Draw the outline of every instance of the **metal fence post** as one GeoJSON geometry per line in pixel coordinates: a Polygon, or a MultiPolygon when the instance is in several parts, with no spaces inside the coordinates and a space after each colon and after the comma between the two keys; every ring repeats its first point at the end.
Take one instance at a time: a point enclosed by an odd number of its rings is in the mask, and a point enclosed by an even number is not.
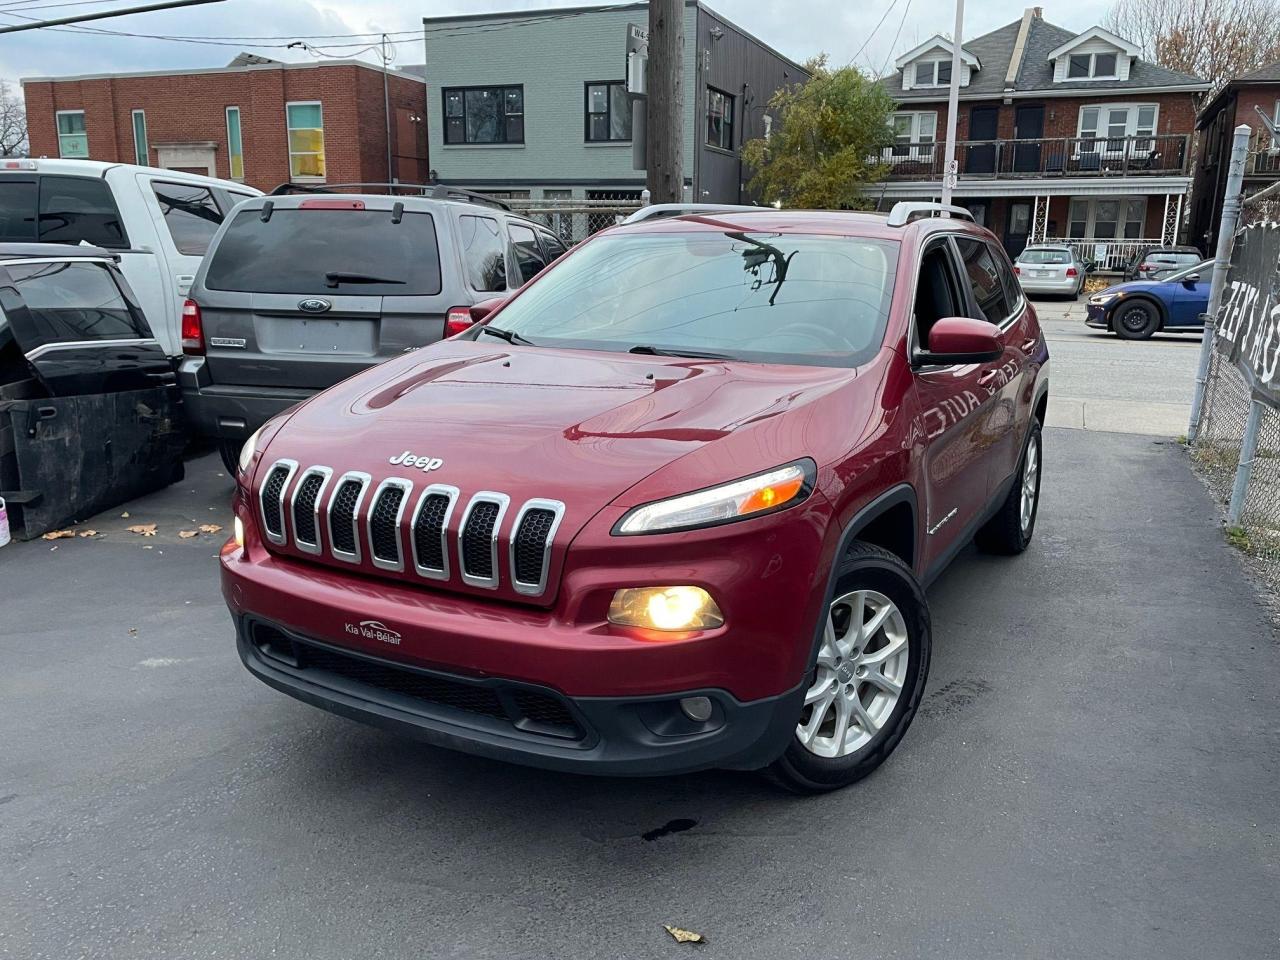
{"type": "Polygon", "coordinates": [[[1239,526],[1249,485],[1256,452],[1260,425],[1264,411],[1262,403],[1254,397],[1251,402],[1242,439],[1240,454],[1229,505],[1227,522],[1229,527],[1239,526]]]}
{"type": "Polygon", "coordinates": [[[1195,388],[1187,433],[1188,443],[1196,441],[1214,343],[1216,318],[1223,297],[1234,235],[1238,225],[1242,203],[1242,184],[1252,130],[1247,124],[1235,127],[1227,181],[1225,190],[1205,325],[1196,377],[1195,388]]]}

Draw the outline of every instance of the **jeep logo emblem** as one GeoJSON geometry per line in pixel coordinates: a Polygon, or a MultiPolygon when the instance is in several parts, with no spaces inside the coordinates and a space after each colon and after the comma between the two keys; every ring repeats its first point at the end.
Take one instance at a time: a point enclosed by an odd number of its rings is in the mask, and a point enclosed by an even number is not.
{"type": "Polygon", "coordinates": [[[306,298],[298,302],[298,309],[304,312],[311,313],[320,313],[327,312],[331,307],[331,302],[322,298],[306,298]]]}
{"type": "Polygon", "coordinates": [[[388,462],[393,465],[403,465],[407,467],[416,467],[426,472],[430,472],[440,468],[443,464],[442,458],[438,458],[422,456],[416,456],[407,450],[402,453],[390,458],[388,462]]]}

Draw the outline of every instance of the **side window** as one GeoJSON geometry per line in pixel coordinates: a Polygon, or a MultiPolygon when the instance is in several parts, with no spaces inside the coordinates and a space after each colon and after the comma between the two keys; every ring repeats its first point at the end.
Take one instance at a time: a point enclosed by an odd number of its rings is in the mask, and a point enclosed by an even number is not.
{"type": "Polygon", "coordinates": [[[22,180],[4,177],[0,179],[0,241],[9,242],[36,241],[37,186],[34,179],[22,180]]]}
{"type": "Polygon", "coordinates": [[[965,308],[953,260],[946,242],[936,244],[926,251],[922,259],[916,289],[914,313],[918,345],[922,349],[928,349],[928,337],[934,323],[946,317],[963,315],[965,308]]]}
{"type": "Polygon", "coordinates": [[[207,251],[210,242],[222,221],[223,216],[211,191],[205,187],[172,183],[153,182],[152,187],[169,233],[178,252],[185,255],[203,256],[207,251]]]}
{"type": "Polygon", "coordinates": [[[551,262],[566,253],[568,248],[558,237],[551,233],[539,231],[539,236],[542,242],[546,257],[547,262],[551,262]]]}
{"type": "Polygon", "coordinates": [[[45,176],[40,179],[39,204],[39,241],[74,244],[83,242],[107,248],[128,248],[128,243],[123,224],[108,185],[102,180],[79,177],[45,176]]]}
{"type": "Polygon", "coordinates": [[[1012,312],[1010,299],[994,254],[982,240],[974,237],[960,236],[955,238],[964,266],[964,271],[974,295],[980,314],[976,319],[984,319],[994,324],[1003,324],[1012,312]]]}
{"type": "Polygon", "coordinates": [[[523,281],[527,282],[545,267],[546,262],[541,251],[536,233],[530,228],[519,223],[508,223],[508,228],[513,244],[518,267],[523,281]]]}
{"type": "Polygon", "coordinates": [[[24,337],[24,347],[29,350],[41,344],[54,342],[149,338],[150,331],[126,301],[110,270],[104,264],[91,262],[49,262],[29,264],[12,263],[5,266],[11,282],[0,288],[0,306],[10,316],[27,318],[31,329],[24,337]]]}
{"type": "Polygon", "coordinates": [[[506,269],[503,237],[497,219],[472,215],[463,215],[458,218],[463,258],[470,285],[478,292],[501,292],[507,290],[506,269]]]}

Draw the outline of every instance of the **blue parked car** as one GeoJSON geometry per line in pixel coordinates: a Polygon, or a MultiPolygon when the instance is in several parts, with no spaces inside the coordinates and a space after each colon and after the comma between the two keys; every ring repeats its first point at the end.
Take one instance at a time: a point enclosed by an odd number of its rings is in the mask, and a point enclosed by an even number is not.
{"type": "Polygon", "coordinates": [[[1086,324],[1091,327],[1112,330],[1122,338],[1132,340],[1148,339],[1159,330],[1171,332],[1200,332],[1204,329],[1200,316],[1207,308],[1213,260],[1205,260],[1158,280],[1138,280],[1116,284],[1088,298],[1086,324]]]}

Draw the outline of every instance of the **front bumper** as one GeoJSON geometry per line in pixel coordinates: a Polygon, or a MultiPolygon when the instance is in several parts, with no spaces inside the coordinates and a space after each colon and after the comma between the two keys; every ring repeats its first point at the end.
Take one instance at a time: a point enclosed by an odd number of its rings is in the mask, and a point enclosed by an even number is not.
{"type": "Polygon", "coordinates": [[[1091,328],[1102,329],[1110,329],[1110,320],[1109,315],[1111,307],[1114,306],[1115,300],[1105,305],[1090,303],[1086,306],[1085,324],[1091,328]]]}
{"type": "Polygon", "coordinates": [[[188,421],[194,430],[201,435],[220,439],[243,440],[271,418],[313,395],[311,390],[255,386],[241,386],[211,383],[204,357],[188,357],[180,364],[178,376],[188,421]]]}
{"type": "Polygon", "coordinates": [[[485,757],[562,771],[617,776],[680,774],[708,768],[757,769],[770,763],[785,750],[801,712],[803,684],[782,695],[745,703],[718,689],[685,690],[662,696],[569,698],[547,687],[495,677],[469,677],[405,664],[325,643],[251,615],[235,616],[239,656],[251,673],[275,689],[330,712],[445,747],[485,757]],[[706,696],[712,703],[711,718],[699,724],[682,714],[678,701],[688,696],[706,696]]]}

